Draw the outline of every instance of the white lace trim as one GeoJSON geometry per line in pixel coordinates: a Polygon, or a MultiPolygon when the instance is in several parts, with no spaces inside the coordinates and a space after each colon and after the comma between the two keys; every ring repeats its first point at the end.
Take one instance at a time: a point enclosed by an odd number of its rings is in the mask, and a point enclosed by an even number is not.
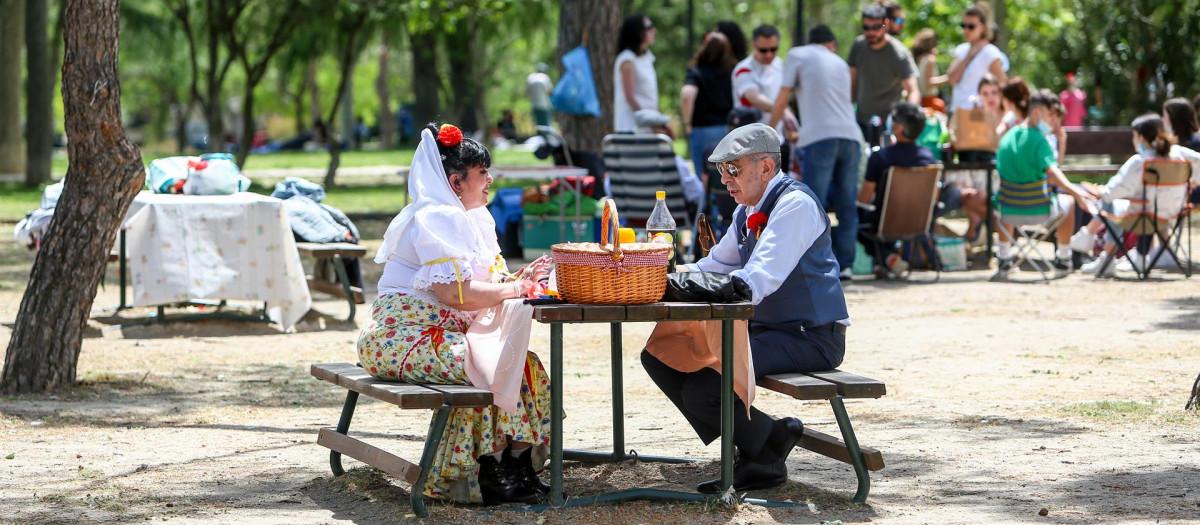
{"type": "Polygon", "coordinates": [[[443,284],[469,280],[474,274],[474,265],[462,259],[456,259],[459,272],[455,272],[455,263],[450,261],[421,266],[413,277],[412,288],[419,290],[431,290],[433,284],[443,284]]]}

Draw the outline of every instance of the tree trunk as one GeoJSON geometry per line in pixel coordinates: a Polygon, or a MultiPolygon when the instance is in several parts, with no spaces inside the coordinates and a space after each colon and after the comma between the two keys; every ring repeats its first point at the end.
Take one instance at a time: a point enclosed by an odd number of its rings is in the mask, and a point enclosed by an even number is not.
{"type": "Polygon", "coordinates": [[[444,40],[449,57],[450,77],[454,106],[457,110],[454,123],[466,132],[482,132],[483,142],[487,142],[489,135],[489,121],[486,110],[486,101],[482,68],[478,58],[481,54],[481,40],[479,32],[479,21],[472,13],[458,20],[455,33],[444,40]]]}
{"type": "Polygon", "coordinates": [[[417,73],[412,78],[415,103],[413,110],[414,126],[418,133],[428,123],[438,121],[441,111],[439,101],[439,80],[437,56],[437,34],[431,31],[422,33],[409,32],[412,51],[412,70],[417,73]]]}
{"type": "MultiPolygon", "coordinates": [[[[343,48],[339,50],[340,79],[335,98],[327,119],[327,142],[330,154],[330,164],[324,179],[325,188],[334,188],[336,173],[340,163],[341,141],[332,123],[336,121],[343,97],[346,96],[351,84],[351,76],[355,65],[359,57],[361,49],[357,44],[359,38],[365,38],[362,27],[366,19],[364,15],[343,37],[345,40],[340,42],[343,48]]],[[[345,135],[350,131],[343,128],[341,135],[345,135]]]]}
{"type": "Polygon", "coordinates": [[[993,21],[996,27],[995,35],[993,42],[1000,50],[1007,54],[1008,52],[1008,41],[1010,32],[1007,26],[1007,11],[1006,0],[992,0],[991,4],[993,21]]]}
{"type": "Polygon", "coordinates": [[[121,123],[118,63],[119,0],[70,0],[65,27],[66,51],[63,68],[63,95],[69,162],[66,184],[44,242],[39,250],[13,328],[0,381],[0,389],[9,394],[49,392],[74,381],[84,327],[120,223],[145,178],[140,150],[126,138],[121,123]]]}
{"type": "Polygon", "coordinates": [[[1193,410],[1191,409],[1200,410],[1200,375],[1198,375],[1193,387],[1190,397],[1186,405],[1186,409],[1193,410]]]}
{"type": "Polygon", "coordinates": [[[616,54],[616,39],[622,19],[621,1],[615,0],[561,0],[560,21],[558,36],[558,57],[580,45],[586,45],[589,52],[594,80],[601,107],[602,117],[578,116],[558,112],[558,121],[569,146],[573,149],[600,152],[603,138],[612,128],[613,108],[613,82],[612,67],[616,54]],[[585,30],[588,38],[583,42],[585,30]]]}
{"type": "Polygon", "coordinates": [[[23,31],[25,22],[24,13],[25,0],[0,0],[0,115],[4,115],[0,120],[0,174],[20,174],[25,172],[20,104],[22,53],[24,48],[23,31]]]}
{"type": "Polygon", "coordinates": [[[315,122],[321,120],[323,116],[321,107],[319,89],[317,82],[317,61],[315,58],[309,61],[308,68],[306,72],[305,79],[309,95],[309,102],[311,118],[309,122],[304,125],[301,130],[313,129],[315,133],[315,122]]]}
{"type": "Polygon", "coordinates": [[[241,135],[237,143],[237,149],[235,157],[235,162],[240,169],[244,168],[247,159],[250,153],[251,146],[256,130],[254,115],[254,91],[258,82],[247,80],[243,96],[242,111],[241,135]]]}
{"type": "Polygon", "coordinates": [[[48,8],[46,0],[29,0],[26,5],[26,40],[28,76],[26,86],[27,123],[26,132],[26,184],[32,188],[50,179],[54,128],[53,121],[52,98],[54,90],[53,72],[49,54],[47,28],[48,22],[48,8]]]}
{"type": "Polygon", "coordinates": [[[208,140],[206,151],[211,152],[222,151],[225,137],[224,115],[222,87],[225,68],[219,67],[220,61],[220,35],[216,20],[216,6],[211,1],[208,5],[209,14],[206,20],[206,26],[208,30],[208,73],[206,81],[206,98],[204,102],[205,115],[208,128],[208,140]]]}
{"type": "Polygon", "coordinates": [[[181,156],[185,154],[185,150],[189,146],[188,142],[187,125],[191,115],[192,105],[189,103],[185,104],[181,102],[172,106],[173,110],[176,114],[175,125],[175,137],[177,145],[176,150],[176,154],[181,156]]]}
{"type": "Polygon", "coordinates": [[[385,29],[381,40],[379,64],[379,74],[376,80],[375,86],[380,105],[377,119],[382,150],[391,150],[394,146],[394,136],[396,125],[396,118],[390,107],[390,92],[388,78],[388,69],[390,38],[390,33],[385,29]]]}

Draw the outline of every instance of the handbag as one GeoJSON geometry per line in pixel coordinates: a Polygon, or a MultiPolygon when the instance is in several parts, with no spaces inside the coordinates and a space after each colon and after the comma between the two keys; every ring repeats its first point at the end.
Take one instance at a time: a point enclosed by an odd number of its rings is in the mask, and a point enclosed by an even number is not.
{"type": "Polygon", "coordinates": [[[999,123],[999,119],[991,115],[980,106],[969,110],[965,109],[956,109],[953,118],[954,148],[958,151],[980,151],[995,152],[997,148],[996,128],[999,123]]]}
{"type": "Polygon", "coordinates": [[[706,257],[715,245],[717,241],[708,218],[705,213],[699,213],[696,219],[697,239],[696,241],[699,259],[706,257]]]}

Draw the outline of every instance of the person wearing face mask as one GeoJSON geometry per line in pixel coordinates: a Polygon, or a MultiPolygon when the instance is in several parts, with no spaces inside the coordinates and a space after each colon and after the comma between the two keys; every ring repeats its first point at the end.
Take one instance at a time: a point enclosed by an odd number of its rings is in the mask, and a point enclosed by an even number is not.
{"type": "MultiPolygon", "coordinates": [[[[1064,215],[1056,232],[1058,247],[1053,264],[1059,272],[1069,272],[1072,268],[1069,240],[1075,229],[1073,209],[1076,203],[1089,208],[1095,198],[1081,187],[1068,181],[1059,168],[1055,153],[1045,137],[1053,131],[1050,114],[1055,96],[1038,93],[1029,98],[1028,116],[1019,124],[1008,131],[1000,141],[997,151],[997,171],[1000,177],[1000,188],[995,197],[995,207],[1004,216],[1040,216],[1048,214],[1052,216],[1064,215]],[[1055,194],[1051,186],[1061,189],[1066,194],[1055,194]]],[[[997,245],[997,255],[1000,273],[1011,269],[1014,261],[1011,244],[1003,235],[997,245]]],[[[1012,226],[1001,221],[998,227],[1013,233],[1012,226]]],[[[1015,232],[1006,238],[1015,239],[1015,232]]]]}
{"type": "MultiPolygon", "coordinates": [[[[1143,167],[1147,159],[1164,159],[1186,160],[1192,164],[1192,185],[1200,184],[1200,153],[1178,146],[1175,136],[1165,129],[1164,120],[1156,114],[1146,114],[1135,119],[1132,124],[1133,132],[1132,140],[1137,153],[1125,162],[1114,176],[1103,186],[1085,183],[1087,190],[1099,199],[1103,210],[1116,215],[1123,215],[1141,212],[1140,207],[1132,199],[1140,199],[1143,192],[1143,167]]],[[[1171,220],[1183,206],[1186,198],[1185,188],[1168,186],[1151,186],[1146,188],[1146,200],[1157,203],[1161,219],[1171,220]]],[[[1070,247],[1076,251],[1090,253],[1099,240],[1096,236],[1102,224],[1099,220],[1094,218],[1086,227],[1080,229],[1070,240],[1070,247]]],[[[1117,264],[1106,264],[1113,255],[1116,247],[1115,243],[1108,243],[1105,252],[1094,261],[1081,266],[1081,272],[1095,273],[1104,267],[1104,276],[1113,275],[1117,269],[1117,264]]],[[[1123,242],[1124,236],[1121,231],[1109,232],[1116,242],[1123,242]]],[[[1133,251],[1130,258],[1137,262],[1144,259],[1144,254],[1139,251],[1133,251]]]]}

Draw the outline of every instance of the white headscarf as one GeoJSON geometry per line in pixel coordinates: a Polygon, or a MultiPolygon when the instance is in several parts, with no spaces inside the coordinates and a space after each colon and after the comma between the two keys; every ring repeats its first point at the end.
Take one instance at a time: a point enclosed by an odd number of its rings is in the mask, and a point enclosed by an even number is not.
{"type": "Polygon", "coordinates": [[[395,251],[402,235],[420,212],[435,207],[454,213],[463,213],[474,227],[472,237],[467,239],[469,247],[478,260],[492,261],[500,251],[495,235],[495,223],[487,209],[483,207],[468,212],[449,184],[435,137],[427,128],[421,132],[421,140],[415,153],[408,180],[408,191],[412,200],[390,224],[385,232],[383,242],[374,259],[376,263],[385,263],[395,251]]]}

